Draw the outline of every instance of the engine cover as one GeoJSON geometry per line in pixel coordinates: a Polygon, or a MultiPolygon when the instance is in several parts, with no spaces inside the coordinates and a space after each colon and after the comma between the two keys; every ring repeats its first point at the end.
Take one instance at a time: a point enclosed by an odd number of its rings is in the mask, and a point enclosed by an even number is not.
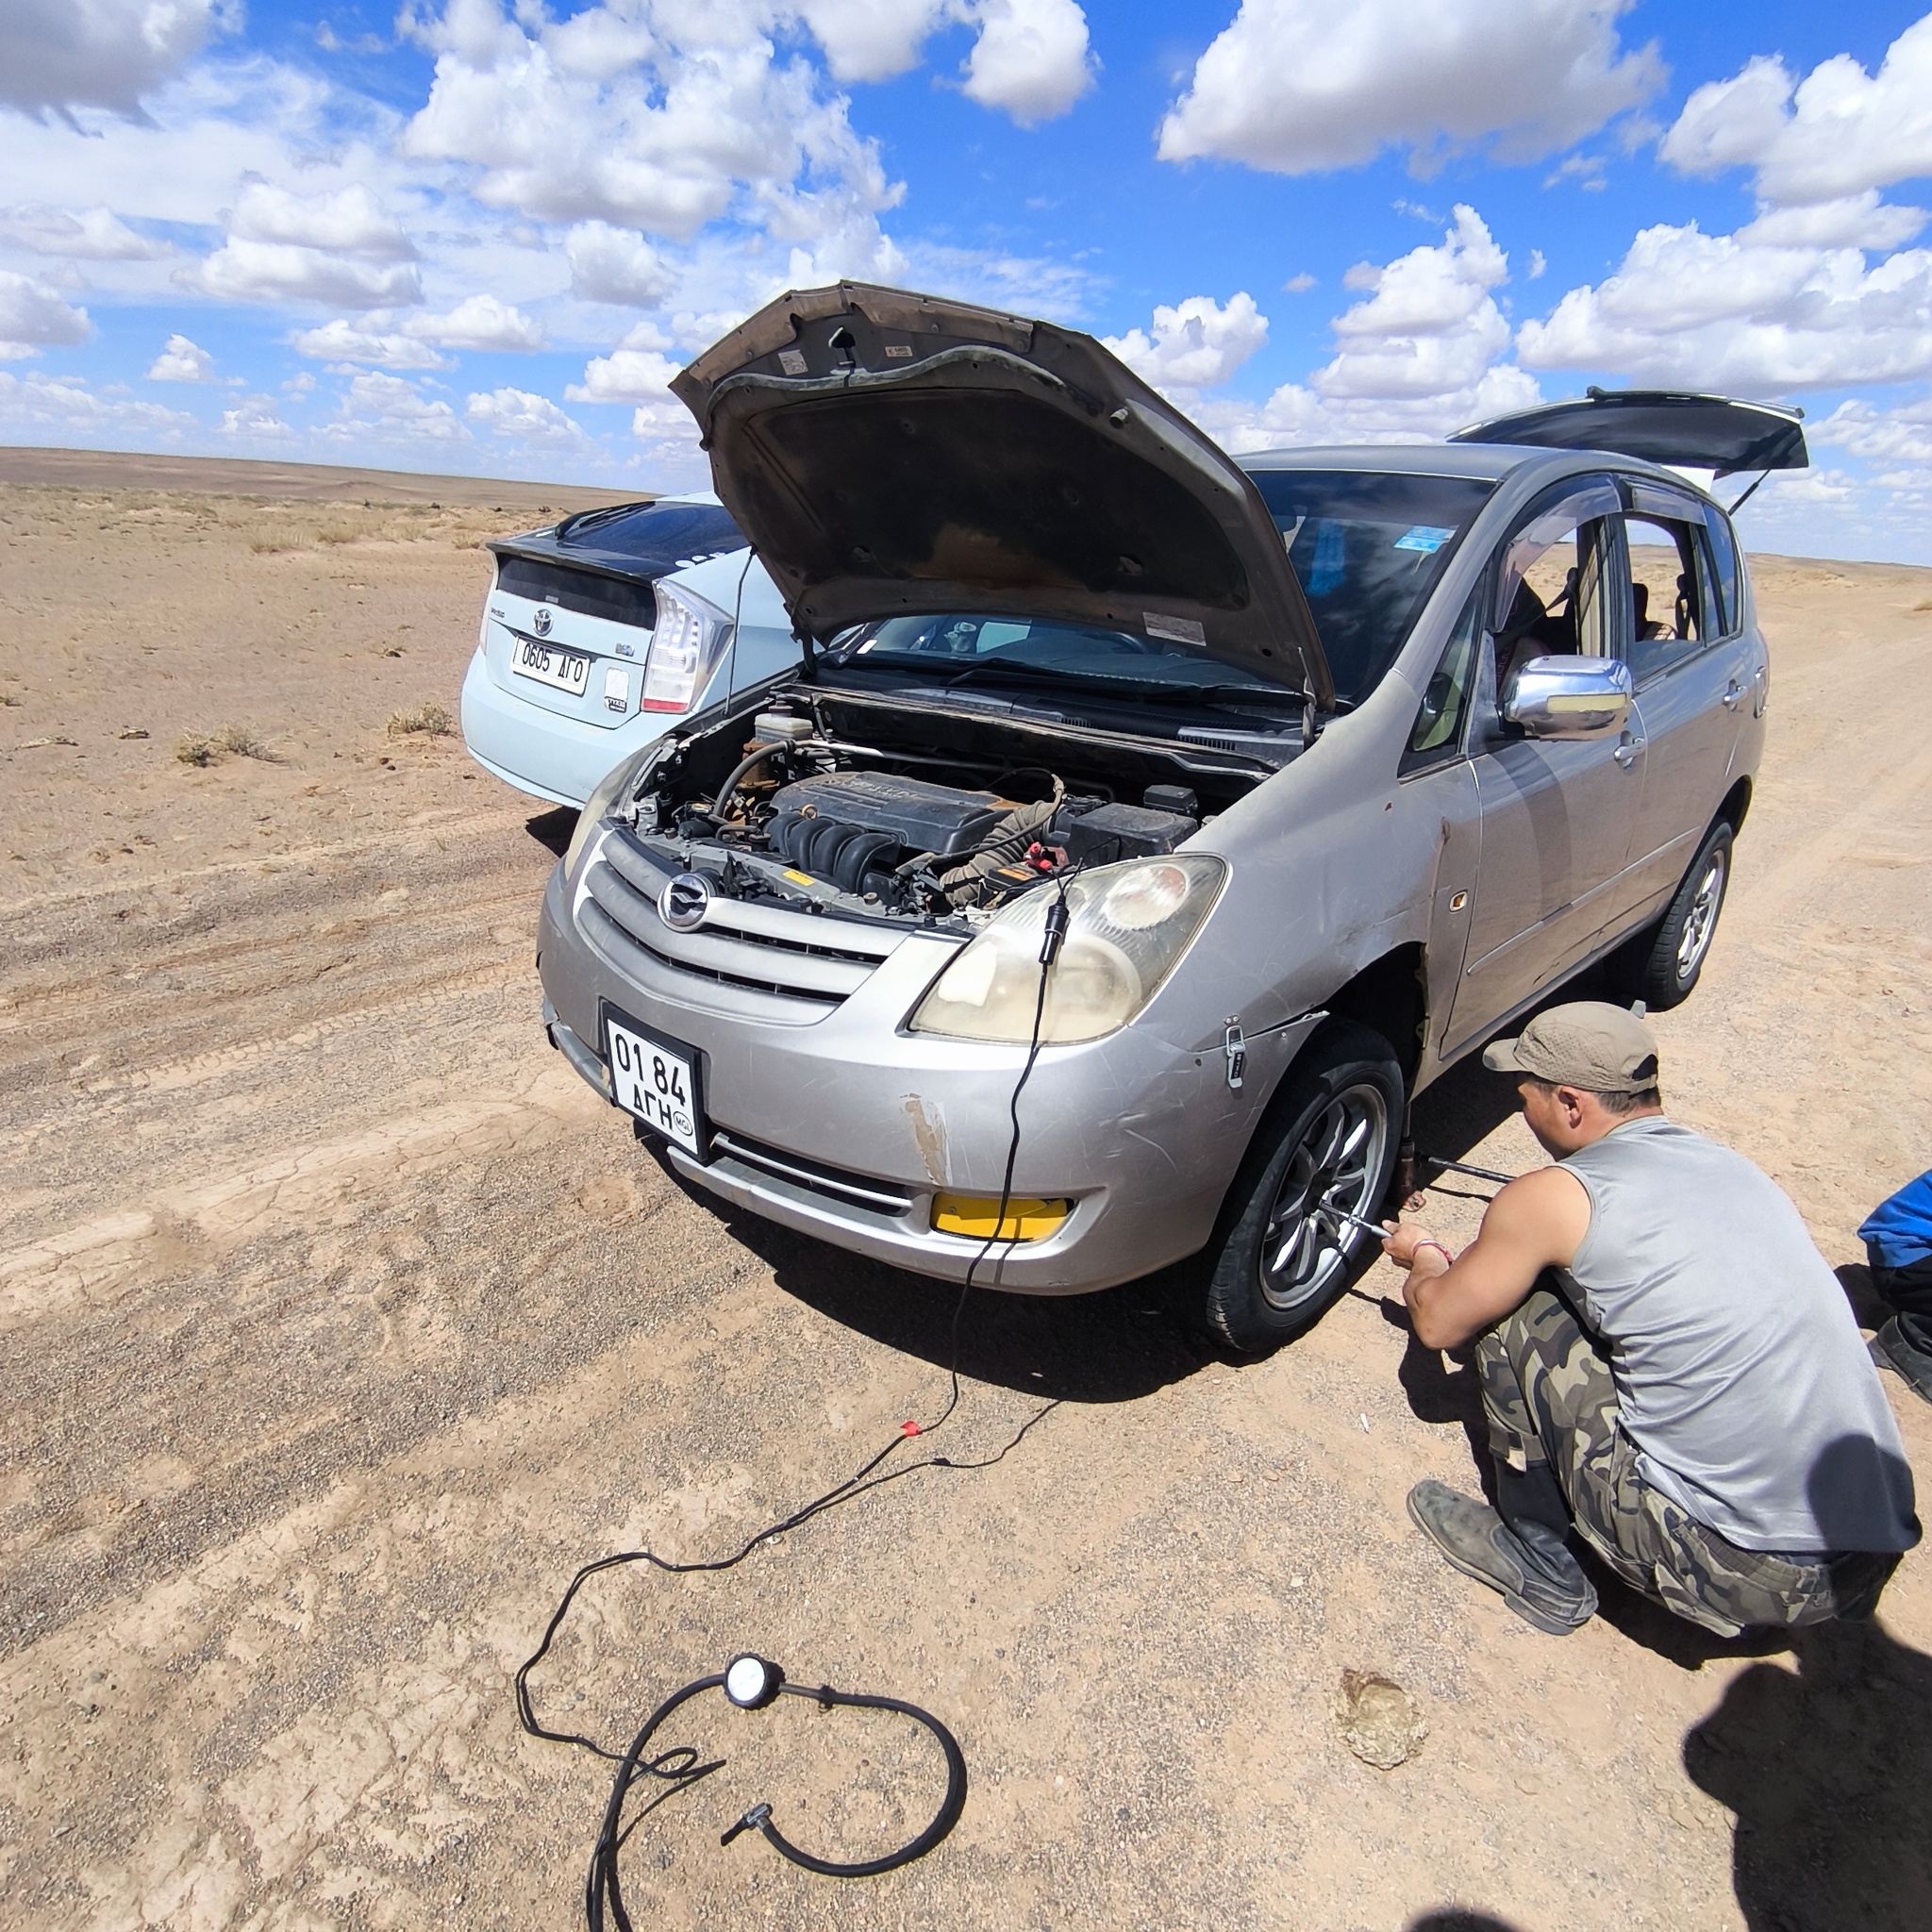
{"type": "Polygon", "coordinates": [[[779,788],[771,800],[781,819],[829,820],[859,831],[888,835],[908,854],[928,852],[945,858],[974,851],[1010,807],[991,792],[962,791],[920,779],[881,773],[830,773],[808,777],[779,788]]]}

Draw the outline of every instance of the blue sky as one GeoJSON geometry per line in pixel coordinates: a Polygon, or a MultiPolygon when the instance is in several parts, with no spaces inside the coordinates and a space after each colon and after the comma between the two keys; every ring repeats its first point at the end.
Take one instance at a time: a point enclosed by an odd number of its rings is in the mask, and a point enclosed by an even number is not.
{"type": "Polygon", "coordinates": [[[1745,513],[1751,541],[1789,551],[1932,562],[1932,255],[1915,197],[1932,175],[1932,20],[1909,7],[1536,0],[1177,0],[1158,6],[1036,0],[10,0],[0,15],[0,441],[249,456],[670,488],[705,478],[691,426],[662,385],[691,353],[778,290],[850,275],[962,294],[1091,328],[1235,449],[1336,440],[1422,438],[1592,382],[1690,387],[1801,402],[1812,427],[1813,470],[1765,488],[1745,513]]]}

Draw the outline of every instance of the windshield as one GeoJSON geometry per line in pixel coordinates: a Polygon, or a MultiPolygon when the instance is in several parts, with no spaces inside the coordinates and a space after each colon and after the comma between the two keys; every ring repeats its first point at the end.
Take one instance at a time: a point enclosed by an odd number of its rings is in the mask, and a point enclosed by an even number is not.
{"type": "Polygon", "coordinates": [[[1339,702],[1360,703],[1387,670],[1465,532],[1493,490],[1493,483],[1468,478],[1350,471],[1261,470],[1250,473],[1289,549],[1330,668],[1339,702]]]}
{"type": "Polygon", "coordinates": [[[1174,687],[1265,694],[1284,688],[1181,644],[1059,621],[948,614],[893,618],[860,627],[835,641],[825,654],[828,662],[868,664],[929,674],[941,683],[968,681],[983,667],[989,680],[1004,671],[1104,682],[1112,686],[1174,687]]]}

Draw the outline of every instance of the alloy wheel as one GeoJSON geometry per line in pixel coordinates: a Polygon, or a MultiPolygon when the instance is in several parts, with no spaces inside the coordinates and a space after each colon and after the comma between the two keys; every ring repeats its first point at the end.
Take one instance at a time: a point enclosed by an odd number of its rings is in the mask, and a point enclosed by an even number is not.
{"type": "Polygon", "coordinates": [[[1699,969],[1711,941],[1727,878],[1728,848],[1721,845],[1709,855],[1683,922],[1675,957],[1676,974],[1680,983],[1689,980],[1699,969]]]}
{"type": "Polygon", "coordinates": [[[1340,1091],[1311,1120],[1291,1153],[1267,1223],[1257,1259],[1258,1283],[1263,1299],[1274,1309],[1289,1313],[1324,1295],[1366,1235],[1332,1211],[1338,1208],[1369,1218],[1375,1204],[1368,1198],[1382,1170],[1391,1124],[1387,1104],[1379,1088],[1365,1082],[1340,1091]]]}

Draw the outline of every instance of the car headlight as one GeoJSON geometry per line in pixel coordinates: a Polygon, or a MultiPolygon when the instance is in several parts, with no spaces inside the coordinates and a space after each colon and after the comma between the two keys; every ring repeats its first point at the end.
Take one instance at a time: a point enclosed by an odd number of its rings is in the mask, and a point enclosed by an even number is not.
{"type": "Polygon", "coordinates": [[[656,585],[657,617],[645,664],[640,708],[643,711],[680,712],[688,710],[715,668],[732,633],[731,618],[707,603],[660,581],[656,585]]]}
{"type": "MultiPolygon", "coordinates": [[[[1145,1007],[1213,906],[1226,876],[1225,862],[1210,855],[1188,854],[1122,862],[1085,874],[1067,887],[1069,927],[1049,974],[1039,1036],[1043,1042],[1066,1043],[1101,1038],[1128,1024],[1145,1007]]],[[[1006,909],[957,954],[916,1009],[909,1024],[915,1032],[990,1041],[1024,1044],[1031,1040],[1041,971],[1040,958],[1047,910],[1057,894],[1038,889],[1006,909]]]]}
{"type": "Polygon", "coordinates": [[[574,878],[583,853],[597,827],[614,808],[628,784],[638,776],[641,766],[657,747],[651,747],[622,759],[594,788],[581,809],[562,861],[566,881],[574,878]]]}

